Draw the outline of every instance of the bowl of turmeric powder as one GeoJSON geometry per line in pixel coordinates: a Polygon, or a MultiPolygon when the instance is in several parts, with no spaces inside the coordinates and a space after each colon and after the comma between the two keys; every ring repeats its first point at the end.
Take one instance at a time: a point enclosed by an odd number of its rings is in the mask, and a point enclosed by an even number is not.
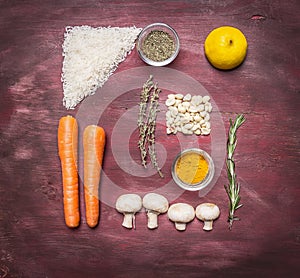
{"type": "Polygon", "coordinates": [[[201,149],[195,148],[192,148],[184,150],[177,155],[172,165],[172,176],[177,185],[186,190],[193,191],[197,191],[203,189],[208,186],[212,179],[214,175],[214,165],[213,161],[211,157],[208,153],[201,149]]]}

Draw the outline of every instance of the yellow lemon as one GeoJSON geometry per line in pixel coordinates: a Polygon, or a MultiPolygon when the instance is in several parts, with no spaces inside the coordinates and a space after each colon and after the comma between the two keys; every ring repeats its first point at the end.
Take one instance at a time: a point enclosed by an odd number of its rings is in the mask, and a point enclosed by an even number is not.
{"type": "Polygon", "coordinates": [[[243,62],[246,56],[247,50],[247,41],[243,33],[238,29],[234,27],[228,26],[223,26],[218,28],[217,28],[210,32],[205,41],[204,48],[205,54],[210,63],[215,67],[219,69],[227,70],[235,68],[243,62]]]}

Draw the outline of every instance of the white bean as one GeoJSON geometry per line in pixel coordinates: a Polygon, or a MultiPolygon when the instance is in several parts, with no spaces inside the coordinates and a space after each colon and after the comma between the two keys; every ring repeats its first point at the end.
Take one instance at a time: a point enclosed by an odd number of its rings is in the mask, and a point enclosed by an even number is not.
{"type": "Polygon", "coordinates": [[[201,112],[205,110],[205,108],[203,104],[201,104],[197,106],[198,113],[199,112],[201,112]]]}
{"type": "Polygon", "coordinates": [[[175,99],[175,104],[173,105],[178,106],[181,102],[182,104],[182,100],[178,99],[175,99]]]}
{"type": "Polygon", "coordinates": [[[207,122],[210,120],[210,115],[207,113],[205,116],[204,120],[207,122]]]}
{"type": "Polygon", "coordinates": [[[182,104],[181,102],[178,106],[178,112],[183,113],[187,112],[186,111],[186,107],[182,105],[182,104]]]}
{"type": "Polygon", "coordinates": [[[203,135],[207,135],[210,134],[210,129],[206,128],[201,128],[201,132],[203,135]]]}
{"type": "Polygon", "coordinates": [[[178,109],[176,107],[170,106],[169,109],[170,113],[171,111],[171,116],[173,117],[177,117],[176,116],[178,113],[178,109]]]}
{"type": "Polygon", "coordinates": [[[186,101],[184,101],[183,100],[182,105],[187,108],[190,107],[190,102],[186,101]]]}
{"type": "Polygon", "coordinates": [[[183,101],[190,101],[191,99],[191,94],[186,94],[183,99],[183,101]]]}
{"type": "Polygon", "coordinates": [[[194,131],[200,128],[200,125],[198,123],[194,123],[192,129],[194,131]]]}
{"type": "Polygon", "coordinates": [[[194,134],[199,135],[201,134],[201,130],[199,129],[198,129],[194,131],[194,134]]]}
{"type": "Polygon", "coordinates": [[[202,96],[196,95],[197,96],[193,96],[191,100],[191,101],[195,106],[199,105],[202,101],[202,96]]]}
{"type": "Polygon", "coordinates": [[[181,131],[183,134],[187,134],[188,130],[183,127],[182,126],[181,131]]]}
{"type": "Polygon", "coordinates": [[[202,119],[200,115],[197,113],[194,117],[194,121],[199,122],[200,122],[201,118],[202,119]]]}
{"type": "Polygon", "coordinates": [[[181,119],[181,123],[184,124],[186,124],[190,122],[190,118],[189,117],[185,117],[181,119]]]}
{"type": "Polygon", "coordinates": [[[184,125],[184,128],[188,130],[190,130],[192,128],[193,124],[189,123],[188,123],[184,125]]]}
{"type": "Polygon", "coordinates": [[[210,99],[210,97],[206,95],[206,96],[203,97],[202,100],[203,103],[207,103],[210,99]]]}
{"type": "Polygon", "coordinates": [[[206,128],[210,129],[211,127],[211,126],[210,122],[206,122],[206,128]]]}
{"type": "Polygon", "coordinates": [[[178,99],[182,100],[184,96],[182,95],[184,94],[175,94],[175,98],[178,99]]]}
{"type": "Polygon", "coordinates": [[[169,127],[168,126],[166,130],[167,134],[169,134],[173,133],[171,128],[169,127]]]}
{"type": "Polygon", "coordinates": [[[212,110],[212,106],[210,102],[209,105],[208,112],[210,113],[212,110]]]}
{"type": "Polygon", "coordinates": [[[212,106],[210,102],[208,102],[204,104],[205,110],[206,111],[210,113],[212,110],[212,106]]]}
{"type": "Polygon", "coordinates": [[[206,116],[207,112],[205,111],[201,111],[200,114],[200,116],[204,118],[206,116]]]}
{"type": "Polygon", "coordinates": [[[175,99],[173,98],[168,98],[165,102],[166,106],[169,106],[167,107],[174,105],[175,103],[175,99]]]}
{"type": "Polygon", "coordinates": [[[198,112],[198,110],[196,106],[193,106],[191,105],[188,110],[189,112],[193,112],[194,113],[198,112]]]}
{"type": "Polygon", "coordinates": [[[181,118],[179,113],[178,113],[174,120],[174,122],[180,122],[181,119],[179,118],[181,118]]]}

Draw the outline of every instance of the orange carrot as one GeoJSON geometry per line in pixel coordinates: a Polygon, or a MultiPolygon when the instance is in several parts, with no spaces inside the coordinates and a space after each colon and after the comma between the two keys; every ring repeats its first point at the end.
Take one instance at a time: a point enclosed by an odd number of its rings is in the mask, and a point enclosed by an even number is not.
{"type": "Polygon", "coordinates": [[[84,191],[85,197],[86,219],[87,223],[89,227],[94,227],[98,224],[99,218],[99,186],[105,143],[105,132],[103,128],[95,125],[90,125],[85,128],[83,135],[84,162],[84,191]]]}
{"type": "Polygon", "coordinates": [[[63,185],[63,194],[64,214],[66,225],[71,228],[77,227],[80,221],[79,202],[79,191],[78,180],[77,165],[78,143],[78,127],[76,119],[71,116],[66,116],[61,118],[59,122],[58,133],[58,145],[59,155],[61,162],[63,185]]]}

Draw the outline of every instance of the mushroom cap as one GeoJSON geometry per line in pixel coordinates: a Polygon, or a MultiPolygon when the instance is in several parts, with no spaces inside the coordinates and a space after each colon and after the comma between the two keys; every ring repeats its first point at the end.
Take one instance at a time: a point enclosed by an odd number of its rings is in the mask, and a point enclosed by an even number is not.
{"type": "Polygon", "coordinates": [[[123,213],[126,212],[130,213],[134,213],[138,211],[142,208],[142,200],[140,196],[136,194],[126,194],[119,196],[119,197],[116,202],[116,208],[119,212],[123,213]]]}
{"type": "Polygon", "coordinates": [[[143,198],[143,205],[146,210],[149,210],[154,211],[160,213],[166,213],[169,207],[169,203],[167,199],[163,196],[159,194],[155,193],[147,193],[143,198]]]}
{"type": "Polygon", "coordinates": [[[171,205],[168,211],[168,218],[173,221],[176,222],[188,223],[189,222],[193,220],[195,216],[195,212],[194,208],[190,205],[185,203],[176,203],[171,205]]]}
{"type": "Polygon", "coordinates": [[[196,207],[196,217],[201,220],[203,221],[208,220],[214,220],[218,218],[220,214],[220,211],[218,206],[212,203],[202,203],[196,207]]]}

